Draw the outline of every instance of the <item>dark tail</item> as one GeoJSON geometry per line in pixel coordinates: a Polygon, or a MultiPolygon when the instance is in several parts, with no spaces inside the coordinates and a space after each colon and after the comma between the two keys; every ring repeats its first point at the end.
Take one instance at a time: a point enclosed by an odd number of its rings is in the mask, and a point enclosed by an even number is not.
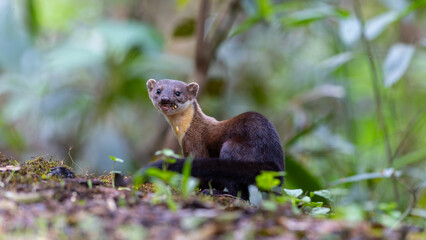
{"type": "MultiPolygon", "coordinates": [[[[283,171],[284,169],[272,162],[248,162],[226,159],[217,159],[213,158],[201,159],[197,158],[192,160],[191,169],[191,176],[201,179],[201,183],[207,183],[212,181],[225,186],[231,182],[240,185],[248,186],[255,183],[255,177],[261,173],[261,171],[283,171]]],[[[176,159],[176,163],[164,163],[163,160],[156,161],[149,164],[140,170],[138,172],[143,174],[147,168],[155,167],[156,168],[163,168],[163,164],[168,170],[181,173],[186,159],[176,159]]],[[[127,186],[129,182],[124,180],[122,175],[116,174],[114,179],[115,179],[115,186],[127,186]]]]}
{"type": "MultiPolygon", "coordinates": [[[[226,159],[215,159],[209,158],[207,159],[193,159],[191,167],[191,176],[199,178],[203,182],[213,181],[224,182],[233,182],[244,185],[255,184],[255,177],[261,173],[261,171],[281,171],[274,163],[256,162],[248,162],[226,159]]],[[[173,171],[181,173],[184,165],[185,159],[177,159],[175,163],[168,165],[167,169],[173,171]]],[[[161,160],[150,164],[146,167],[156,167],[161,168],[163,164],[161,160]]]]}

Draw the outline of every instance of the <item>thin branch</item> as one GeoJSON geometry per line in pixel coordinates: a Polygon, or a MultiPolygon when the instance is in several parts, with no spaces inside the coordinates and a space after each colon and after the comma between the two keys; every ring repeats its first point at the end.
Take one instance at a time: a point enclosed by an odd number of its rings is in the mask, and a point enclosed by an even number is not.
{"type": "Polygon", "coordinates": [[[227,38],[229,33],[238,13],[240,0],[231,0],[227,6],[224,14],[215,22],[214,27],[215,27],[212,32],[213,34],[208,35],[209,48],[208,57],[213,60],[218,48],[223,41],[227,38]]]}
{"type": "Polygon", "coordinates": [[[193,79],[199,83],[201,93],[206,84],[208,71],[212,61],[215,57],[217,50],[221,44],[227,37],[236,17],[239,8],[240,0],[232,0],[227,3],[227,6],[224,12],[213,24],[208,35],[206,33],[205,26],[207,17],[210,7],[210,0],[202,0],[201,2],[197,25],[197,39],[196,44],[195,67],[195,71],[193,77],[193,79]]]}
{"type": "MultiPolygon", "coordinates": [[[[413,189],[407,189],[410,194],[410,201],[409,205],[397,221],[392,227],[392,229],[396,228],[407,216],[411,215],[411,214],[417,203],[417,193],[419,189],[417,188],[413,189]]],[[[405,186],[404,184],[403,186],[405,186]]]]}
{"type": "Polygon", "coordinates": [[[300,138],[305,135],[313,131],[319,127],[321,123],[325,122],[329,120],[333,117],[334,114],[330,112],[331,113],[329,113],[322,117],[317,120],[310,125],[304,128],[300,131],[296,133],[287,140],[286,141],[284,145],[284,147],[285,149],[290,147],[293,144],[300,138]]]}
{"type": "Polygon", "coordinates": [[[205,27],[207,16],[209,12],[210,6],[210,0],[202,0],[200,4],[200,8],[197,22],[196,33],[196,38],[195,61],[195,69],[193,77],[195,81],[196,81],[202,86],[204,86],[207,79],[207,73],[209,68],[210,62],[208,55],[208,44],[205,38],[205,27]]]}

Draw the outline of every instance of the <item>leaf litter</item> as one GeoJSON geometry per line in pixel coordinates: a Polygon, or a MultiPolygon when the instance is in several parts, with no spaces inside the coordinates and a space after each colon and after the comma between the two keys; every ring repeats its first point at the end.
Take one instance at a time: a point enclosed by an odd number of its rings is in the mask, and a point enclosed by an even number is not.
{"type": "Polygon", "coordinates": [[[275,212],[252,206],[247,202],[227,194],[210,197],[199,193],[184,200],[176,195],[174,199],[180,208],[174,212],[169,210],[166,204],[151,204],[154,188],[151,183],[146,183],[138,190],[126,188],[113,189],[110,174],[105,174],[97,177],[77,175],[73,178],[62,178],[49,174],[54,169],[61,169],[69,174],[68,170],[72,172],[72,168],[60,161],[38,157],[22,163],[12,160],[0,153],[0,239],[33,239],[35,235],[42,239],[214,239],[335,239],[403,239],[410,233],[411,238],[424,233],[407,228],[392,230],[380,225],[363,222],[340,221],[314,217],[295,213],[290,205],[279,205],[275,212]]]}

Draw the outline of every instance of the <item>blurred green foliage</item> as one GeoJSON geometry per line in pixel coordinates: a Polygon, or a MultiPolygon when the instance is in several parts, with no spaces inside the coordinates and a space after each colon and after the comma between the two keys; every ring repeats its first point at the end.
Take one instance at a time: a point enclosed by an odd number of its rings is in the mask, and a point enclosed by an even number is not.
{"type": "MultiPolygon", "coordinates": [[[[221,44],[209,71],[207,85],[200,99],[204,112],[221,120],[249,110],[260,112],[268,117],[277,128],[287,155],[286,186],[317,191],[352,175],[358,181],[339,184],[349,191],[337,200],[337,204],[369,206],[376,203],[398,201],[399,209],[405,209],[415,194],[417,201],[413,213],[426,206],[426,145],[425,112],[426,98],[425,31],[426,17],[424,0],[409,0],[340,1],[336,0],[302,1],[242,0],[237,20],[226,41],[221,44]],[[396,199],[391,177],[379,173],[393,167],[400,171],[396,186],[400,196],[396,199]],[[373,76],[379,78],[378,97],[373,87],[373,76]],[[385,131],[378,120],[379,111],[383,116],[385,131]],[[365,178],[368,173],[378,174],[379,178],[365,178]],[[356,3],[360,4],[361,16],[356,11],[356,3]],[[386,153],[387,142],[391,152],[390,158],[386,153]],[[370,45],[370,53],[365,49],[366,43],[370,45]]],[[[109,170],[108,155],[129,159],[126,170],[131,171],[145,163],[152,157],[154,151],[163,148],[156,140],[166,123],[150,104],[144,83],[150,78],[173,78],[187,81],[193,72],[193,55],[198,12],[197,1],[158,1],[136,0],[117,1],[47,0],[2,0],[0,4],[0,150],[18,158],[48,153],[67,160],[71,154],[83,167],[95,171],[109,170]]],[[[228,1],[214,1],[209,17],[212,21],[221,15],[222,5],[228,1]]]]}

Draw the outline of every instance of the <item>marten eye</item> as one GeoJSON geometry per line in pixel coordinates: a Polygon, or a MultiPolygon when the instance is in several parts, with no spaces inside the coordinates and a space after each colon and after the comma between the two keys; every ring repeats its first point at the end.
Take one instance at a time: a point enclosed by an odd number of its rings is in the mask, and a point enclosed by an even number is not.
{"type": "Polygon", "coordinates": [[[175,95],[179,97],[181,94],[181,92],[177,91],[176,90],[175,95]]]}
{"type": "Polygon", "coordinates": [[[157,89],[156,93],[159,94],[161,93],[161,90],[159,89],[157,89]]]}

